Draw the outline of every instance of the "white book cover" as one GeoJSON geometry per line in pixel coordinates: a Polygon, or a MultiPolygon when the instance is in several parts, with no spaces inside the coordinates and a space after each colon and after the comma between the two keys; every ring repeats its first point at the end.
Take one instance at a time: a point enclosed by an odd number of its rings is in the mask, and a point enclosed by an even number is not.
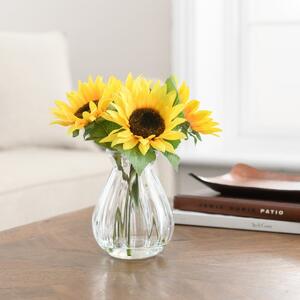
{"type": "Polygon", "coordinates": [[[252,218],[246,217],[242,217],[226,215],[212,214],[197,212],[186,211],[174,209],[174,214],[175,224],[188,225],[224,228],[235,229],[250,230],[259,231],[274,232],[285,233],[300,234],[300,223],[294,222],[252,218]]]}

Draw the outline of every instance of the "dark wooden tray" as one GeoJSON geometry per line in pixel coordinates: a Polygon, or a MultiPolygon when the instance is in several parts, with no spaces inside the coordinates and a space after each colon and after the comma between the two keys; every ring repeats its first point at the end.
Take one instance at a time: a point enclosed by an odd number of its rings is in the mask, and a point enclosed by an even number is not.
{"type": "Polygon", "coordinates": [[[191,173],[190,175],[212,189],[219,192],[223,195],[227,195],[239,197],[241,196],[246,197],[277,200],[277,199],[290,201],[289,200],[300,202],[300,176],[260,170],[244,164],[237,164],[232,168],[230,172],[221,176],[213,177],[202,177],[191,173]]]}

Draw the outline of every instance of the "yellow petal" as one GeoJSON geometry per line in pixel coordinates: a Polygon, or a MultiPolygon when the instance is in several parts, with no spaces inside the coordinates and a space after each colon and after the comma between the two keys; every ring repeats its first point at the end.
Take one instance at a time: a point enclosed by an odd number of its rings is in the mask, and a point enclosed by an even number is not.
{"type": "Polygon", "coordinates": [[[64,120],[68,119],[65,114],[60,111],[56,109],[53,109],[51,110],[53,115],[60,119],[64,120]]]}
{"type": "Polygon", "coordinates": [[[56,124],[64,126],[66,126],[70,125],[70,122],[66,121],[63,121],[57,120],[50,123],[52,124],[56,124]]]}
{"type": "Polygon", "coordinates": [[[157,139],[155,140],[150,141],[151,146],[157,150],[163,152],[165,152],[166,148],[164,143],[161,140],[157,139]]]}
{"type": "Polygon", "coordinates": [[[122,118],[120,116],[116,111],[109,110],[101,116],[103,117],[103,118],[109,121],[116,123],[125,128],[129,127],[128,126],[126,121],[122,118]]]}
{"type": "Polygon", "coordinates": [[[132,139],[128,141],[123,144],[123,149],[125,150],[129,150],[133,148],[138,144],[138,140],[136,138],[132,138],[132,139]]]}
{"type": "Polygon", "coordinates": [[[139,142],[144,145],[145,145],[149,144],[149,140],[146,138],[145,140],[142,136],[140,139],[139,137],[139,142]]]}
{"type": "Polygon", "coordinates": [[[149,141],[153,139],[154,137],[155,139],[155,135],[151,135],[147,137],[147,141],[148,139],[149,141]]]}
{"type": "Polygon", "coordinates": [[[139,147],[140,152],[144,155],[146,155],[146,154],[148,151],[150,147],[149,143],[145,144],[140,143],[138,147],[139,147]]]}
{"type": "Polygon", "coordinates": [[[60,100],[56,100],[55,103],[60,109],[65,109],[70,110],[70,107],[64,102],[60,100]]]}
{"type": "Polygon", "coordinates": [[[192,111],[197,111],[199,109],[200,103],[198,100],[193,100],[189,101],[186,105],[184,110],[185,112],[186,113],[190,113],[192,111]]]}
{"type": "Polygon", "coordinates": [[[121,129],[117,129],[115,130],[114,130],[106,137],[100,140],[99,143],[103,143],[112,142],[116,137],[117,139],[117,132],[121,129]]]}
{"type": "Polygon", "coordinates": [[[182,104],[177,104],[179,105],[175,105],[172,109],[172,110],[170,114],[170,118],[171,120],[177,117],[179,113],[183,111],[184,107],[184,105],[182,104]]]}
{"type": "Polygon", "coordinates": [[[83,105],[84,105],[84,104],[81,98],[74,92],[69,92],[71,93],[67,93],[67,97],[72,107],[74,107],[76,109],[83,105]]]}
{"type": "Polygon", "coordinates": [[[93,113],[97,111],[97,105],[92,101],[90,101],[89,104],[90,112],[93,113]]]}
{"type": "Polygon", "coordinates": [[[131,73],[129,73],[126,80],[125,86],[129,89],[131,89],[133,85],[133,78],[131,73]]]}
{"type": "Polygon", "coordinates": [[[182,103],[186,103],[188,101],[190,92],[188,86],[187,87],[185,80],[180,87],[178,92],[180,100],[182,103]]]}
{"type": "Polygon", "coordinates": [[[185,118],[177,118],[173,120],[168,127],[168,129],[172,130],[172,129],[181,124],[187,121],[185,118]]]}
{"type": "Polygon", "coordinates": [[[172,131],[168,132],[164,132],[161,136],[160,134],[160,137],[167,140],[180,140],[186,137],[184,133],[177,131],[172,131]]]}
{"type": "Polygon", "coordinates": [[[123,138],[128,138],[134,135],[128,130],[123,130],[125,131],[121,131],[118,135],[118,137],[123,138]]]}
{"type": "Polygon", "coordinates": [[[113,147],[119,144],[123,144],[123,143],[128,141],[128,139],[120,138],[117,137],[112,141],[111,146],[113,147]]]}
{"type": "Polygon", "coordinates": [[[163,141],[163,142],[165,146],[166,151],[171,153],[175,153],[175,150],[173,146],[168,142],[164,140],[163,141]]]}
{"type": "Polygon", "coordinates": [[[174,91],[169,92],[167,95],[168,100],[168,104],[169,106],[173,106],[175,100],[177,95],[176,91],[172,90],[174,91]]]}
{"type": "Polygon", "coordinates": [[[83,95],[83,97],[89,101],[94,100],[93,97],[93,93],[92,95],[91,91],[88,86],[84,83],[80,82],[79,86],[79,90],[82,95],[83,95]]]}
{"type": "Polygon", "coordinates": [[[82,115],[83,119],[89,121],[90,114],[86,111],[82,113],[82,115]]]}

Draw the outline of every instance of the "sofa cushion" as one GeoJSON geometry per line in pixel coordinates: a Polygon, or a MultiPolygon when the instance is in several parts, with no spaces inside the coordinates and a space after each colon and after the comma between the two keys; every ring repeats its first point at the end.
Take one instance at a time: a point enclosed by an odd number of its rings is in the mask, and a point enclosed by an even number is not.
{"type": "Polygon", "coordinates": [[[0,105],[1,109],[0,128],[0,150],[22,145],[30,145],[73,147],[77,143],[72,139],[66,137],[66,130],[58,127],[49,125],[52,119],[50,112],[50,107],[54,107],[54,99],[65,99],[65,94],[71,87],[70,75],[68,63],[68,58],[66,42],[63,35],[59,33],[54,32],[50,33],[0,33],[0,105]]]}
{"type": "Polygon", "coordinates": [[[111,167],[110,161],[105,153],[98,153],[86,151],[69,150],[41,149],[29,148],[0,152],[0,163],[1,167],[0,182],[0,230],[22,225],[54,216],[63,213],[87,207],[95,204],[103,186],[104,186],[110,171],[111,167]]]}
{"type": "Polygon", "coordinates": [[[58,182],[75,178],[75,179],[109,172],[111,165],[108,156],[103,152],[93,152],[81,150],[73,150],[49,148],[20,148],[12,150],[0,152],[0,163],[2,172],[0,174],[0,195],[18,190],[22,190],[36,185],[47,184],[50,182],[58,182]]]}

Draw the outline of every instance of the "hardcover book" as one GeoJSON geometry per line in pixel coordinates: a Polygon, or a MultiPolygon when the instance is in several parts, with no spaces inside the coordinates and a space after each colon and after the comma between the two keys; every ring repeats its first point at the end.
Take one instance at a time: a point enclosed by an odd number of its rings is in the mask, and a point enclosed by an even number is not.
{"type": "Polygon", "coordinates": [[[222,228],[235,229],[271,232],[299,234],[300,234],[300,222],[294,222],[280,221],[265,219],[260,219],[245,217],[241,217],[226,215],[211,214],[198,212],[186,211],[174,209],[174,214],[175,224],[188,225],[201,226],[222,228]]]}
{"type": "Polygon", "coordinates": [[[285,221],[300,222],[300,203],[287,202],[283,201],[276,201],[252,199],[248,199],[229,197],[218,195],[209,196],[203,195],[177,195],[174,199],[174,208],[180,210],[215,214],[254,218],[276,220],[285,221]]]}

